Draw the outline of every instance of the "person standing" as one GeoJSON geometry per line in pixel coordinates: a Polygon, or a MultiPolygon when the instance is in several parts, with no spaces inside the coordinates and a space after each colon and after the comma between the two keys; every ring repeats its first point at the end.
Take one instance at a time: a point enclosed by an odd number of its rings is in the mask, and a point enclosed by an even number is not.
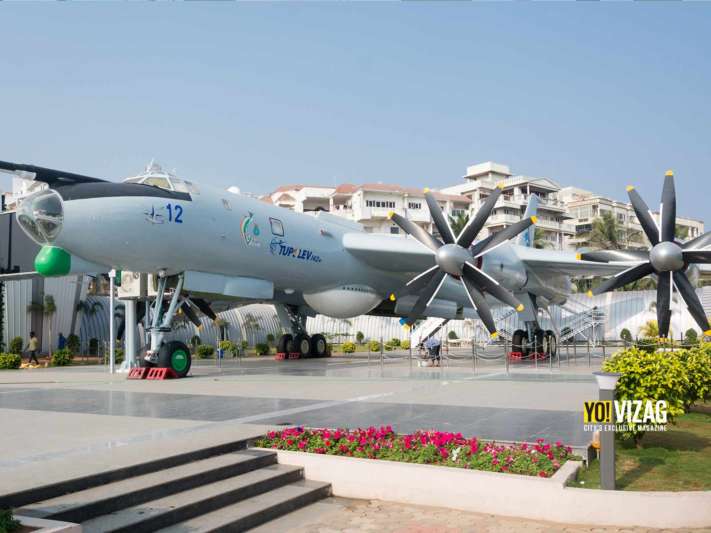
{"type": "Polygon", "coordinates": [[[59,350],[63,350],[66,346],[67,341],[62,332],[60,332],[58,336],[58,348],[59,350]]]}
{"type": "Polygon", "coordinates": [[[37,352],[39,348],[39,341],[36,336],[34,331],[31,331],[29,340],[28,344],[26,348],[29,354],[29,363],[31,364],[33,359],[38,366],[39,362],[37,358],[37,352]]]}
{"type": "Polygon", "coordinates": [[[441,343],[439,339],[434,336],[432,336],[425,342],[425,346],[429,353],[430,357],[432,361],[432,366],[440,366],[440,355],[441,343]]]}

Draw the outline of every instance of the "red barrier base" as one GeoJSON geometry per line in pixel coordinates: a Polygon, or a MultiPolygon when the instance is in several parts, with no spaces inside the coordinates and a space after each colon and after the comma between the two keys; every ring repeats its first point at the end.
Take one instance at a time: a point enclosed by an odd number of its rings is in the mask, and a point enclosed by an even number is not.
{"type": "Polygon", "coordinates": [[[151,369],[147,367],[138,367],[130,369],[127,379],[135,379],[137,380],[146,379],[148,372],[151,369]]]}
{"type": "Polygon", "coordinates": [[[299,359],[300,357],[300,353],[296,352],[292,353],[289,353],[288,355],[288,359],[299,359]]]}
{"type": "Polygon", "coordinates": [[[275,358],[275,360],[285,360],[287,359],[292,360],[299,359],[300,357],[300,353],[296,352],[288,353],[279,352],[281,353],[276,353],[275,358]]]}
{"type": "Polygon", "coordinates": [[[523,353],[521,352],[510,352],[508,355],[509,359],[512,360],[518,360],[522,359],[523,355],[523,353]]]}
{"type": "Polygon", "coordinates": [[[275,354],[275,360],[283,360],[287,358],[287,354],[282,352],[279,352],[275,354]]]}
{"type": "Polygon", "coordinates": [[[159,380],[172,379],[177,378],[177,374],[170,368],[165,368],[153,367],[148,369],[146,379],[151,380],[159,380]]]}

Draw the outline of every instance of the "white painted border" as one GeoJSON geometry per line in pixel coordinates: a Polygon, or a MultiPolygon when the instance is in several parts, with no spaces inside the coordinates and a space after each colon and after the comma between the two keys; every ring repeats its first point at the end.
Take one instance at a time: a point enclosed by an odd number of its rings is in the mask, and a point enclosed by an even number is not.
{"type": "Polygon", "coordinates": [[[374,499],[401,503],[436,506],[466,511],[564,523],[630,527],[634,526],[664,528],[711,527],[711,491],[685,492],[660,492],[610,491],[565,487],[566,482],[573,477],[582,463],[568,460],[552,478],[546,478],[427,465],[326,455],[270,449],[264,449],[277,453],[279,463],[303,467],[307,479],[331,483],[334,496],[361,499],[374,499]]]}
{"type": "Polygon", "coordinates": [[[36,518],[27,516],[15,515],[14,518],[19,521],[24,526],[38,528],[37,533],[81,533],[82,529],[79,524],[47,519],[36,518]]]}

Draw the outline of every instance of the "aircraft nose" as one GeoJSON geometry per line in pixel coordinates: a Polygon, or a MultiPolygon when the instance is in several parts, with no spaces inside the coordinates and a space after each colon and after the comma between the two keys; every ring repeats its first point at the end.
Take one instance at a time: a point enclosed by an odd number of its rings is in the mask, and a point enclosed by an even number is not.
{"type": "Polygon", "coordinates": [[[29,237],[39,244],[45,244],[52,243],[60,233],[62,227],[64,216],[63,202],[60,196],[56,191],[49,189],[34,193],[23,200],[18,210],[17,219],[19,224],[29,237]]]}

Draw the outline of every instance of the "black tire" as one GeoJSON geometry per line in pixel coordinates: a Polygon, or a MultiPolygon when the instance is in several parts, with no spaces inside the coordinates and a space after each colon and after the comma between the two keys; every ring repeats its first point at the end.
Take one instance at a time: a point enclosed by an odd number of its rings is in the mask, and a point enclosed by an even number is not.
{"type": "Polygon", "coordinates": [[[311,337],[311,346],[312,352],[311,352],[314,357],[327,357],[328,348],[326,340],[324,336],[320,334],[316,334],[311,337]]]}
{"type": "Polygon", "coordinates": [[[311,354],[311,349],[312,344],[309,336],[305,334],[299,334],[294,337],[290,351],[293,353],[298,353],[301,358],[308,358],[311,354]]]}
{"type": "Polygon", "coordinates": [[[289,345],[292,341],[294,337],[290,334],[285,334],[280,337],[277,346],[277,353],[289,353],[289,345]]]}
{"type": "Polygon", "coordinates": [[[171,368],[179,378],[185,377],[189,372],[191,365],[191,356],[190,351],[186,345],[178,341],[170,341],[161,346],[158,356],[158,367],[171,368]]]}
{"type": "Polygon", "coordinates": [[[539,329],[534,331],[533,345],[532,348],[533,353],[544,353],[544,331],[539,329]]]}
{"type": "Polygon", "coordinates": [[[555,334],[552,330],[546,330],[545,335],[545,345],[546,353],[550,358],[555,358],[557,354],[557,338],[555,334]]]}
{"type": "Polygon", "coordinates": [[[522,330],[515,330],[512,336],[512,341],[511,352],[519,352],[525,355],[527,342],[528,338],[526,332],[522,330]]]}

